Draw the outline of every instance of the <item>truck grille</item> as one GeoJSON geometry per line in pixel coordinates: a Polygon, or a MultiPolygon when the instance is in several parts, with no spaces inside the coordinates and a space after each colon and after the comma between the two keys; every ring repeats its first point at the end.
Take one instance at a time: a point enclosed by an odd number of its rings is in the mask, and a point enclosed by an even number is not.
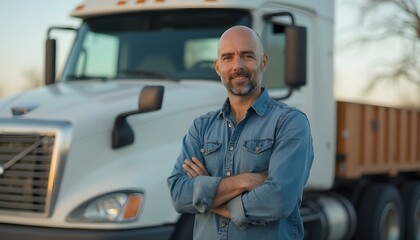
{"type": "Polygon", "coordinates": [[[4,167],[4,171],[0,176],[0,210],[39,213],[46,213],[50,196],[48,188],[52,155],[55,139],[55,135],[29,134],[0,134],[0,174],[4,167]]]}

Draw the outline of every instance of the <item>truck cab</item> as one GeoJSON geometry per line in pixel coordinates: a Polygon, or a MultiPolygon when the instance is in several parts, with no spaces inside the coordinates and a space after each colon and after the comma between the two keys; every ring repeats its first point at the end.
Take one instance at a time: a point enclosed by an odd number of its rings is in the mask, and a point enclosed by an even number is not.
{"type": "MultiPolygon", "coordinates": [[[[307,186],[307,191],[321,191],[330,189],[334,182],[335,156],[335,108],[332,87],[333,1],[249,0],[88,0],[75,8],[71,16],[83,19],[81,26],[75,30],[76,37],[61,77],[55,78],[55,40],[50,37],[50,31],[69,28],[51,28],[47,35],[46,72],[45,86],[0,101],[0,163],[2,167],[0,178],[0,235],[2,239],[55,239],[98,239],[190,239],[191,216],[178,214],[173,209],[166,182],[180,150],[182,138],[195,117],[221,107],[226,98],[226,91],[214,69],[214,60],[217,56],[217,46],[220,35],[228,28],[235,25],[243,25],[253,28],[262,38],[270,62],[262,82],[273,98],[284,101],[303,110],[310,120],[314,138],[315,160],[307,186]]],[[[345,235],[351,228],[345,228],[338,234],[345,235]]]]}

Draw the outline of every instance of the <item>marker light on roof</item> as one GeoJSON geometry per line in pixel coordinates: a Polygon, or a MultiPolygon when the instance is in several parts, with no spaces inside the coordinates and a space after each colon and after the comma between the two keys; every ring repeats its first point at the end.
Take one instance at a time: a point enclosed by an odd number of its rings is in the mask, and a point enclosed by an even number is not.
{"type": "Polygon", "coordinates": [[[76,6],[75,11],[79,11],[83,9],[84,9],[85,5],[84,4],[80,4],[76,6]]]}
{"type": "Polygon", "coordinates": [[[125,0],[121,0],[117,2],[118,7],[119,6],[122,6],[126,4],[127,2],[125,0]]]}

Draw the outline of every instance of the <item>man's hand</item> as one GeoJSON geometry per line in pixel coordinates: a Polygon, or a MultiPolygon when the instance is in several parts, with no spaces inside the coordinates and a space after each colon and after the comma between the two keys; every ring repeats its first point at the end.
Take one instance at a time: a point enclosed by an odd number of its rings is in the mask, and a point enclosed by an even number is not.
{"type": "Polygon", "coordinates": [[[182,165],[183,169],[187,174],[187,175],[191,177],[204,176],[209,176],[209,175],[206,168],[205,167],[200,161],[198,158],[194,157],[192,157],[192,160],[187,160],[189,159],[184,160],[184,164],[182,165]]]}

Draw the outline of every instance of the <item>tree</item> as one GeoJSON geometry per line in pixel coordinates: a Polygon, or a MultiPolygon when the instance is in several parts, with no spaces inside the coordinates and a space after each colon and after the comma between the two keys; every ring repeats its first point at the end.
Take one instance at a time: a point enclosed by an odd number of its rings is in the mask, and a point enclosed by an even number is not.
{"type": "Polygon", "coordinates": [[[23,91],[35,88],[40,86],[43,84],[41,74],[34,68],[30,68],[24,71],[23,70],[23,75],[26,81],[25,82],[22,86],[21,84],[20,90],[23,91]]]}
{"type": "Polygon", "coordinates": [[[358,23],[359,28],[357,36],[350,41],[350,45],[363,45],[371,43],[375,43],[391,39],[397,39],[403,42],[403,47],[396,58],[386,63],[382,63],[383,67],[380,72],[376,72],[367,88],[368,91],[372,90],[379,82],[386,81],[396,83],[403,81],[407,81],[420,86],[420,25],[419,0],[363,0],[356,3],[359,10],[358,23]]]}

